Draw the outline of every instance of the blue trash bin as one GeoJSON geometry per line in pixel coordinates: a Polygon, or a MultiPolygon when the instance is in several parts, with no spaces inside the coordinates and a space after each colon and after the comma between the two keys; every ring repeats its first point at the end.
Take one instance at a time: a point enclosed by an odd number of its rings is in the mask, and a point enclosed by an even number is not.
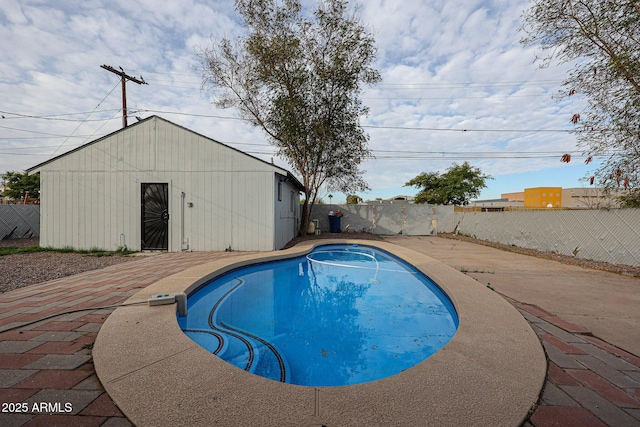
{"type": "Polygon", "coordinates": [[[341,231],[341,217],[339,216],[330,216],[332,215],[328,216],[329,220],[330,230],[331,233],[340,233],[341,231]]]}

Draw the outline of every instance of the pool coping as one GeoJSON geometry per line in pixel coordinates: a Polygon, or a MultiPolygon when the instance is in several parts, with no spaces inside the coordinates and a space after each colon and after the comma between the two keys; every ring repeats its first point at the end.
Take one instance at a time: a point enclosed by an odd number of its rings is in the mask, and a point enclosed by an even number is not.
{"type": "Polygon", "coordinates": [[[538,337],[517,310],[496,293],[453,268],[412,250],[387,242],[337,239],[301,243],[288,250],[246,255],[215,261],[188,269],[148,286],[129,299],[127,303],[142,302],[159,293],[191,292],[214,277],[245,265],[304,255],[317,246],[340,243],[377,247],[398,256],[430,277],[451,299],[459,315],[459,328],[452,340],[434,355],[412,368],[394,376],[368,383],[339,387],[310,387],[279,383],[243,371],[221,360],[188,338],[177,325],[175,305],[160,306],[134,305],[119,308],[111,314],[100,330],[93,349],[95,369],[107,392],[125,415],[137,426],[177,425],[239,425],[284,426],[403,425],[424,424],[427,419],[430,425],[521,425],[535,405],[545,380],[546,358],[538,337]]]}

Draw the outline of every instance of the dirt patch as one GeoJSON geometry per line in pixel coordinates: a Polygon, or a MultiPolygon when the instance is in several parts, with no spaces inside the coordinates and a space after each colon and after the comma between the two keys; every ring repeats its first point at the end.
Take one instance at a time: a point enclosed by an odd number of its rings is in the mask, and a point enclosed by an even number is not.
{"type": "MultiPolygon", "coordinates": [[[[0,281],[0,293],[9,291],[33,284],[40,283],[92,270],[104,268],[113,265],[137,259],[137,258],[117,254],[106,256],[97,256],[75,253],[41,252],[36,252],[25,254],[19,254],[0,256],[0,270],[2,274],[0,281]]],[[[0,241],[0,246],[7,247],[14,247],[37,246],[40,241],[36,239],[11,239],[0,241]]]]}
{"type": "Polygon", "coordinates": [[[558,261],[564,264],[573,265],[585,268],[599,270],[632,276],[635,277],[640,277],[640,267],[620,264],[615,264],[599,261],[590,260],[551,252],[547,252],[539,250],[508,245],[449,233],[439,233],[438,237],[474,243],[516,253],[533,256],[540,258],[558,261]]]}
{"type": "Polygon", "coordinates": [[[25,239],[12,239],[0,240],[0,247],[16,247],[39,246],[39,238],[29,238],[25,239]]]}

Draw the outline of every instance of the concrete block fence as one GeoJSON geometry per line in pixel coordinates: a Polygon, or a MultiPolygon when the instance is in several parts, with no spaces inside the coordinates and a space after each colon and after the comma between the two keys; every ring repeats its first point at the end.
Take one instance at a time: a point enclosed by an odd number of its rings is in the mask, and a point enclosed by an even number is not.
{"type": "Polygon", "coordinates": [[[627,265],[640,266],[640,209],[519,211],[505,212],[454,212],[453,206],[411,205],[315,205],[312,211],[312,219],[318,219],[322,232],[329,232],[328,212],[332,210],[339,210],[345,213],[341,221],[342,230],[366,231],[381,235],[431,235],[444,232],[453,232],[499,243],[574,256],[581,258],[627,265]]]}

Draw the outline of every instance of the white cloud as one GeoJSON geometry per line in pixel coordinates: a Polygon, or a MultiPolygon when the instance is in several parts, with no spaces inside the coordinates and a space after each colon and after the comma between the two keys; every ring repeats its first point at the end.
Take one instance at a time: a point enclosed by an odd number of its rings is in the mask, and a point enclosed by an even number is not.
{"type": "MultiPolygon", "coordinates": [[[[374,191],[364,197],[416,192],[401,185],[422,171],[446,169],[451,163],[465,160],[441,153],[466,152],[470,162],[495,177],[531,171],[554,175],[560,166],[564,168],[557,184],[567,186],[569,168],[556,158],[543,159],[491,158],[490,153],[523,152],[554,152],[575,150],[574,138],[567,133],[523,132],[485,132],[500,129],[570,129],[569,117],[582,108],[580,99],[561,102],[551,99],[569,66],[540,69],[533,62],[536,53],[519,45],[520,14],[527,6],[526,1],[491,0],[410,2],[406,1],[374,0],[361,3],[360,15],[366,26],[374,31],[378,49],[377,65],[383,76],[382,84],[365,90],[362,98],[371,111],[364,125],[464,130],[469,132],[367,128],[378,159],[364,164],[368,179],[374,191]],[[434,154],[397,154],[398,151],[430,152],[434,154]]],[[[155,114],[246,151],[273,153],[261,132],[238,121],[205,116],[234,117],[234,112],[215,109],[200,88],[201,76],[193,69],[195,48],[209,46],[210,39],[233,38],[244,32],[231,0],[137,0],[94,0],[77,3],[5,0],[0,14],[0,56],[0,111],[37,116],[57,115],[82,112],[86,114],[58,117],[88,122],[20,118],[10,113],[0,120],[0,172],[25,169],[44,160],[57,149],[58,154],[79,144],[119,129],[121,103],[118,77],[100,68],[102,64],[121,67],[134,76],[142,75],[149,86],[127,83],[128,107],[140,116],[155,114]]],[[[496,193],[522,189],[493,186],[496,193]]],[[[272,154],[256,154],[267,161],[272,154]]],[[[574,179],[582,177],[584,168],[580,168],[574,179]]],[[[311,8],[313,2],[305,0],[305,6],[311,8]]]]}

